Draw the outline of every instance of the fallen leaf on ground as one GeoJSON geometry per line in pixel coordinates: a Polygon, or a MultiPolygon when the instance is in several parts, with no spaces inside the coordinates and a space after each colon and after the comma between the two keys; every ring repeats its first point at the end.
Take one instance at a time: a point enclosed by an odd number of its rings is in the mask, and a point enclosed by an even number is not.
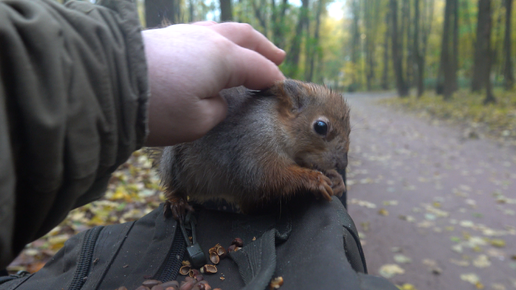
{"type": "Polygon", "coordinates": [[[467,261],[463,260],[450,259],[449,261],[453,264],[463,267],[466,267],[470,265],[471,264],[467,261]]]}
{"type": "Polygon", "coordinates": [[[398,201],[396,200],[387,200],[389,201],[385,201],[384,200],[383,205],[387,206],[391,205],[393,206],[398,205],[398,201]]]}
{"type": "Polygon", "coordinates": [[[480,281],[479,277],[474,273],[468,273],[466,274],[461,274],[460,276],[461,280],[468,282],[474,285],[480,281]]]}
{"type": "Polygon", "coordinates": [[[400,286],[396,286],[400,289],[403,290],[417,290],[417,289],[414,285],[407,283],[404,284],[400,286]]]}
{"type": "Polygon", "coordinates": [[[356,204],[364,207],[373,209],[377,207],[376,204],[366,201],[355,199],[354,198],[350,200],[350,204],[356,204]]]}
{"type": "Polygon", "coordinates": [[[505,247],[506,243],[505,240],[501,239],[493,239],[488,242],[492,245],[492,246],[500,248],[505,247]]]}
{"type": "Polygon", "coordinates": [[[479,268],[483,268],[491,266],[491,264],[487,256],[488,255],[481,254],[483,255],[479,255],[476,259],[473,260],[473,264],[474,266],[479,268]]]}
{"type": "Polygon", "coordinates": [[[382,208],[377,212],[381,215],[386,216],[390,215],[389,214],[389,213],[386,209],[382,208]]]}
{"type": "Polygon", "coordinates": [[[398,254],[394,256],[394,260],[398,263],[402,264],[407,263],[411,263],[412,261],[412,259],[402,254],[398,254]]]}
{"type": "Polygon", "coordinates": [[[405,270],[398,265],[396,264],[385,264],[387,265],[383,265],[379,270],[379,274],[384,277],[388,279],[398,274],[404,274],[405,272],[405,270]]]}

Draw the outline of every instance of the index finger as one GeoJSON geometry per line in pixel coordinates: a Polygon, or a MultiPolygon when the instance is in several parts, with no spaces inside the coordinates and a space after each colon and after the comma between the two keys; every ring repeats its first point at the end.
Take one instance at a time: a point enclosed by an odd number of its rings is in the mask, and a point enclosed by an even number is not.
{"type": "Polygon", "coordinates": [[[213,30],[239,46],[255,51],[270,60],[277,65],[281,64],[285,57],[285,51],[277,47],[262,34],[256,30],[249,24],[241,23],[226,22],[226,23],[215,24],[206,27],[213,30]]]}
{"type": "Polygon", "coordinates": [[[242,85],[251,89],[263,89],[271,86],[278,81],[285,80],[284,76],[276,65],[256,52],[236,45],[231,49],[226,56],[226,61],[230,69],[228,74],[223,74],[226,78],[224,88],[229,88],[242,85]]]}

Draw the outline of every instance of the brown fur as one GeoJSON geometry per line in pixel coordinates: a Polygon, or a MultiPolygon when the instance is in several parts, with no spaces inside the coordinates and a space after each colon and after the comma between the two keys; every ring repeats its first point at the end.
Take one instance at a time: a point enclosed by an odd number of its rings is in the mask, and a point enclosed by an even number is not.
{"type": "Polygon", "coordinates": [[[220,92],[228,102],[228,118],[203,137],[196,141],[165,148],[160,163],[160,173],[167,192],[167,198],[176,212],[183,211],[188,197],[199,202],[222,199],[239,206],[246,213],[254,212],[274,202],[288,199],[304,192],[311,192],[320,198],[329,199],[334,195],[340,195],[345,190],[344,183],[335,169],[344,169],[347,164],[347,153],[349,146],[349,109],[341,94],[336,93],[322,86],[287,79],[264,91],[253,92],[240,87],[220,92]],[[328,132],[324,137],[316,133],[312,126],[316,120],[324,120],[328,125],[328,132]]]}

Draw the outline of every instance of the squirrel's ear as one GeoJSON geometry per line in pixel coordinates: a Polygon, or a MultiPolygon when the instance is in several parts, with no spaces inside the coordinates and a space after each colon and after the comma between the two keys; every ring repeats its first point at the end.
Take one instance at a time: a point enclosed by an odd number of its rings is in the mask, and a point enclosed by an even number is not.
{"type": "Polygon", "coordinates": [[[278,99],[280,104],[280,110],[288,114],[297,113],[301,111],[305,105],[305,99],[301,96],[307,93],[307,89],[305,84],[299,81],[291,80],[287,80],[279,82],[267,89],[253,92],[253,95],[257,96],[268,97],[274,97],[278,99]]]}
{"type": "Polygon", "coordinates": [[[284,99],[283,101],[287,103],[289,108],[294,112],[298,112],[302,110],[305,105],[304,100],[301,96],[306,93],[306,88],[304,83],[298,81],[292,80],[285,80],[280,87],[280,91],[278,97],[284,99]]]}

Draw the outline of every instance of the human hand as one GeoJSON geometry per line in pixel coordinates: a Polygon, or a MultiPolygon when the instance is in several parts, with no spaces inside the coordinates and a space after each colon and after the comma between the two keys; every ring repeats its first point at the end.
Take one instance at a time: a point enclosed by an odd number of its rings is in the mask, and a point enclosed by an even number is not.
{"type": "Polygon", "coordinates": [[[149,82],[151,93],[149,104],[149,135],[146,142],[146,146],[168,146],[197,139],[201,137],[226,117],[227,104],[219,94],[222,89],[243,85],[251,89],[261,89],[271,86],[274,82],[286,79],[277,67],[284,59],[286,53],[275,46],[261,34],[247,24],[231,23],[199,22],[201,23],[174,25],[160,29],[146,30],[142,32],[149,71],[149,82]]]}

